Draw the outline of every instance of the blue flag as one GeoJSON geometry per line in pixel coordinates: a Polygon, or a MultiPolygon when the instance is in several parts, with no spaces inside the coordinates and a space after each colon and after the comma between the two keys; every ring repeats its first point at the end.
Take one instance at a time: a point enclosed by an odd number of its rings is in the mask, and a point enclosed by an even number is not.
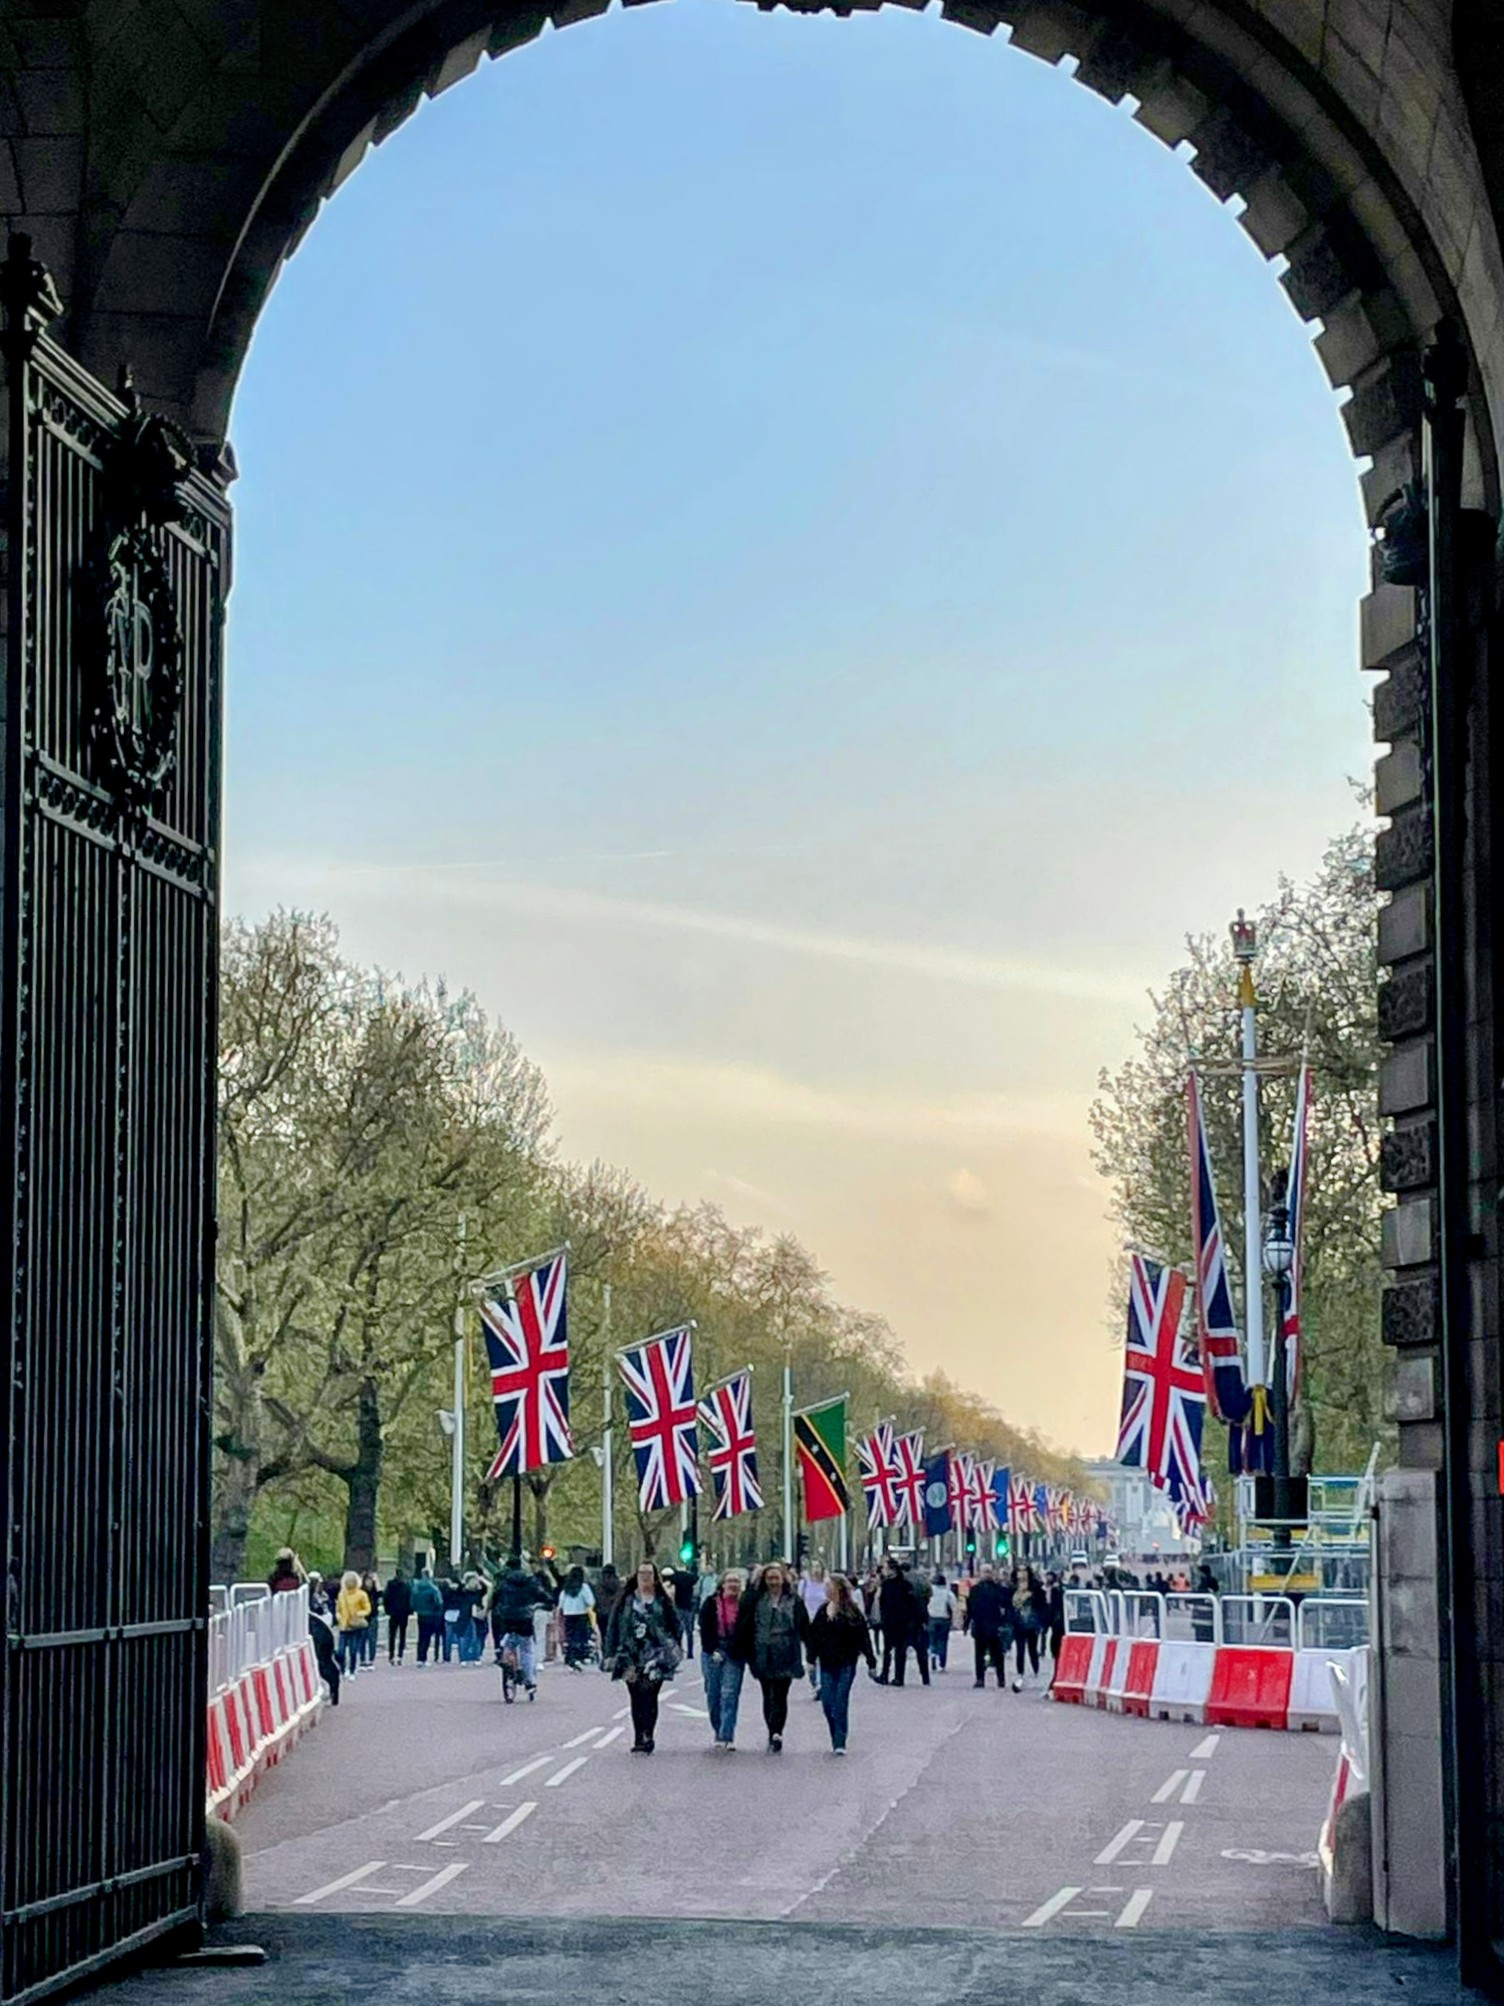
{"type": "Polygon", "coordinates": [[[997,1529],[1005,1532],[1010,1529],[1010,1495],[1011,1469],[1007,1465],[994,1469],[992,1481],[992,1499],[993,1515],[997,1529]]]}
{"type": "Polygon", "coordinates": [[[925,1461],[923,1468],[924,1486],[924,1530],[927,1536],[943,1535],[952,1528],[949,1475],[950,1471],[950,1451],[944,1450],[925,1461]]]}

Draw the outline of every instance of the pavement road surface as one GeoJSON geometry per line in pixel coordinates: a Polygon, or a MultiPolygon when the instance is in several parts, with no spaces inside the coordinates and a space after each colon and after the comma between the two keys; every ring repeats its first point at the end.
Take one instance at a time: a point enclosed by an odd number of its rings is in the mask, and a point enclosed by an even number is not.
{"type": "Polygon", "coordinates": [[[344,1699],[261,1785],[240,1819],[249,1910],[571,1918],[613,1916],[890,1924],[897,1913],[916,1925],[1115,1937],[1159,1930],[1326,1930],[1315,1874],[1315,1844],[1337,1757],[1332,1737],[1153,1723],[1049,1702],[1038,1680],[1021,1692],[974,1689],[968,1665],[898,1690],[858,1677],[850,1756],[836,1761],[808,1686],[794,1689],[784,1753],[768,1754],[756,1686],[747,1681],[735,1755],[713,1751],[697,1664],[686,1664],[665,1696],[656,1754],[633,1757],[624,1688],[598,1673],[544,1668],[537,1701],[503,1706],[494,1668],[380,1664],[345,1685],[344,1699]]]}

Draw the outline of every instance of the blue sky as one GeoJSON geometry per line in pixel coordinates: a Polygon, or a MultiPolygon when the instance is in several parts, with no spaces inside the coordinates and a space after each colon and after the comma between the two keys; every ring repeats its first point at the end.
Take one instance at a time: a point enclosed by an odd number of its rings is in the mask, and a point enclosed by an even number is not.
{"type": "Polygon", "coordinates": [[[341,189],[282,276],[258,331],[235,410],[240,548],[231,633],[230,896],[243,912],[289,902],[332,910],[353,953],[472,984],[550,1072],[565,1149],[622,1161],[668,1198],[714,1198],[737,1217],[801,1233],[851,1299],[888,1313],[916,1366],[943,1364],[1063,1441],[1094,1451],[1110,1443],[1116,1399],[1103,1193],[1090,1174],[1084,1116],[1098,1067],[1116,1063],[1181,938],[1312,867],[1370,757],[1354,641],[1366,538],[1335,401],[1270,269],[1189,171],[1118,110],[1008,46],[899,9],[847,21],[764,15],[730,0],[679,0],[551,33],[425,107],[341,189]]]}

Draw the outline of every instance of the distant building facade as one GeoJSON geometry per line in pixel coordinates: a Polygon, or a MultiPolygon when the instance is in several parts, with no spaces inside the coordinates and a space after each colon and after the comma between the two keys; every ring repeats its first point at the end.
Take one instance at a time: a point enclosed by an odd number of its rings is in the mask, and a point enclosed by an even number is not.
{"type": "Polygon", "coordinates": [[[1182,1534],[1167,1496],[1150,1484],[1145,1470],[1125,1466],[1113,1459],[1085,1463],[1086,1472],[1096,1485],[1105,1487],[1108,1493],[1107,1512],[1114,1528],[1115,1549],[1126,1558],[1192,1558],[1200,1553],[1200,1538],[1182,1534]]]}

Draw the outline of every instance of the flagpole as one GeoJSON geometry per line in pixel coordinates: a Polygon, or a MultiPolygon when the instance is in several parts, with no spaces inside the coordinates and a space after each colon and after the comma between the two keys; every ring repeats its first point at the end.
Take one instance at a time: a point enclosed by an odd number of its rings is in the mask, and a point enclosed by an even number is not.
{"type": "Polygon", "coordinates": [[[614,1483],[612,1415],[613,1411],[611,1333],[612,1285],[608,1282],[603,1285],[603,1335],[604,1345],[603,1370],[602,1565],[614,1565],[614,1483]]]}
{"type": "Polygon", "coordinates": [[[466,1358],[466,1291],[464,1287],[464,1259],[467,1223],[465,1213],[460,1213],[457,1224],[456,1269],[457,1294],[453,1325],[454,1344],[453,1365],[453,1419],[451,1491],[450,1564],[456,1572],[462,1567],[464,1555],[465,1400],[466,1358]]]}
{"type": "Polygon", "coordinates": [[[1256,997],[1251,970],[1257,946],[1257,930],[1240,909],[1230,929],[1238,970],[1238,994],[1241,1013],[1245,1240],[1244,1273],[1245,1299],[1245,1349],[1250,1387],[1265,1387],[1269,1384],[1264,1347],[1259,1130],[1259,1098],[1257,1057],[1256,997]]]}
{"type": "Polygon", "coordinates": [[[783,1557],[792,1560],[795,1549],[795,1539],[793,1519],[793,1470],[792,1466],[793,1408],[791,1346],[786,1340],[782,1392],[782,1465],[783,1487],[783,1557]]]}

